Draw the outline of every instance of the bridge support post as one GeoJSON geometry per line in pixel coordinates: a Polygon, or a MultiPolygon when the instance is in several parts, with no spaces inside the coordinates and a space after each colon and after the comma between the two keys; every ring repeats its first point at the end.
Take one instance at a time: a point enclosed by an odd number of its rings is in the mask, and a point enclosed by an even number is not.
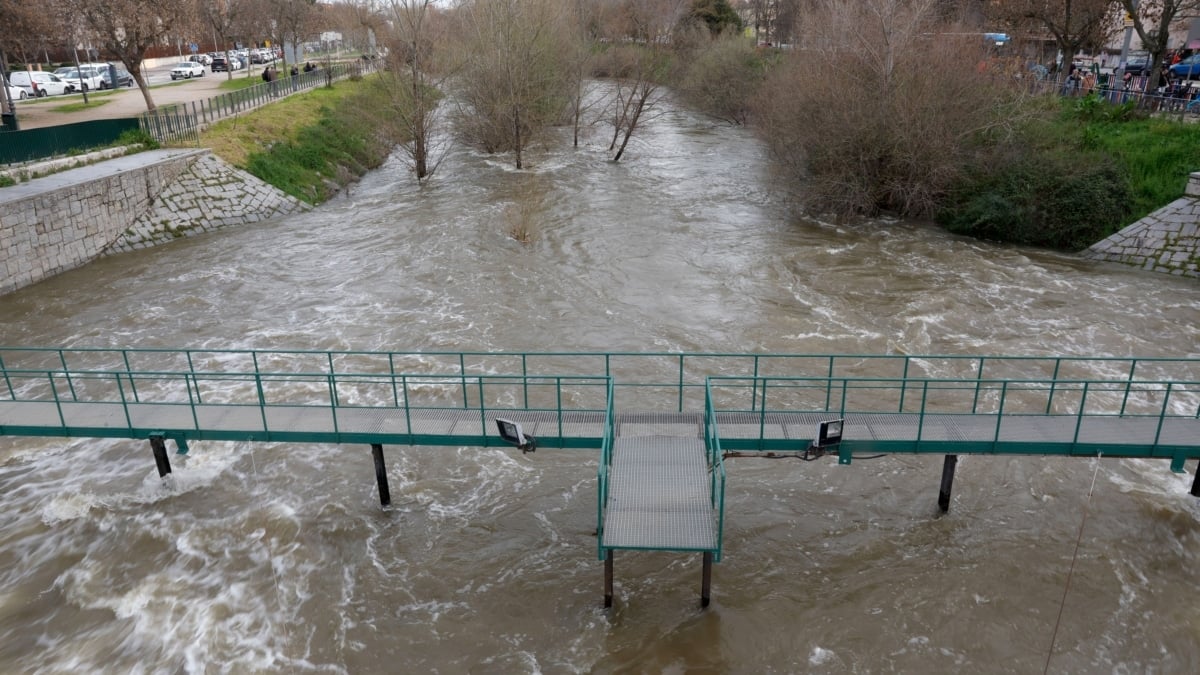
{"type": "Polygon", "coordinates": [[[700,603],[702,608],[708,607],[710,603],[711,573],[713,558],[713,553],[710,551],[704,551],[703,556],[701,599],[700,603]]]}
{"type": "Polygon", "coordinates": [[[165,440],[163,436],[156,435],[149,438],[160,478],[172,473],[172,471],[167,454],[165,440]]]}
{"type": "Polygon", "coordinates": [[[958,459],[958,455],[946,455],[944,459],[943,469],[938,500],[938,505],[941,511],[945,514],[949,509],[951,492],[956,466],[958,459]]]}
{"type": "Polygon", "coordinates": [[[386,506],[390,505],[390,492],[386,472],[386,468],[382,444],[371,444],[380,501],[382,506],[386,506]]]}
{"type": "Polygon", "coordinates": [[[605,555],[604,584],[604,608],[611,608],[613,603],[613,588],[614,566],[613,560],[614,552],[612,549],[607,549],[605,555]]]}
{"type": "Polygon", "coordinates": [[[1194,476],[1193,483],[1191,487],[1190,494],[1196,497],[1200,497],[1200,462],[1198,462],[1194,476]]]}

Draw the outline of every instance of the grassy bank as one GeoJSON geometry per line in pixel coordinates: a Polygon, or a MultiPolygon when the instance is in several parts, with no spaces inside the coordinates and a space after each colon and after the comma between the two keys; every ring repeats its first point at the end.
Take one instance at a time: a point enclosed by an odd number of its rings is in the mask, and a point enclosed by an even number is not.
{"type": "Polygon", "coordinates": [[[1007,143],[990,146],[957,186],[938,212],[938,221],[953,231],[982,238],[1068,250],[1080,250],[1112,234],[1183,195],[1190,172],[1200,171],[1200,126],[1168,118],[1152,118],[1124,106],[1112,106],[1096,99],[1070,99],[1055,103],[1061,107],[1052,114],[1035,118],[1007,143]]]}
{"type": "Polygon", "coordinates": [[[329,198],[344,186],[382,163],[398,139],[386,136],[388,126],[379,121],[386,115],[387,99],[373,76],[359,81],[341,81],[332,88],[319,88],[281,100],[244,115],[217,123],[202,135],[201,143],[227,161],[309,204],[317,204],[329,198]]]}

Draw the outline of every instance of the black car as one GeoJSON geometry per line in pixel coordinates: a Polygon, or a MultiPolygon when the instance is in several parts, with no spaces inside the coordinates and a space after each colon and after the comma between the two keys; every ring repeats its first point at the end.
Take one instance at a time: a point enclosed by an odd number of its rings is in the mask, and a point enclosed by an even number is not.
{"type": "MultiPolygon", "coordinates": [[[[117,86],[121,86],[132,87],[134,81],[132,75],[122,67],[118,66],[115,68],[117,77],[117,86]]],[[[100,80],[99,89],[103,90],[113,88],[112,77],[112,67],[107,68],[103,68],[100,80]]]]}
{"type": "Polygon", "coordinates": [[[229,70],[228,63],[225,56],[217,56],[212,59],[210,66],[211,72],[223,72],[229,70]]]}
{"type": "Polygon", "coordinates": [[[1152,63],[1149,55],[1133,55],[1128,58],[1125,69],[1125,72],[1135,76],[1141,76],[1149,73],[1152,63]]]}

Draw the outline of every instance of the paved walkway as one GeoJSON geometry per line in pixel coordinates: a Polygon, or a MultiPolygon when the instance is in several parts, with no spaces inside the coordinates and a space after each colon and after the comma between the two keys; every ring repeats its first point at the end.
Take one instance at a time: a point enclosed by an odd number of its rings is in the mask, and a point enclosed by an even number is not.
{"type": "Polygon", "coordinates": [[[207,150],[198,150],[194,149],[164,149],[147,151],[115,158],[25,181],[0,189],[0,205],[27,199],[63,188],[90,182],[130,170],[141,168],[162,160],[194,153],[203,153],[207,150]]]}

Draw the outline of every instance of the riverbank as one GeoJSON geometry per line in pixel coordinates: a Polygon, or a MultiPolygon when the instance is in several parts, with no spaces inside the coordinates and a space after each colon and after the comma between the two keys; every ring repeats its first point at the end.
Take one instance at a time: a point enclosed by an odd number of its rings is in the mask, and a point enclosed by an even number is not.
{"type": "Polygon", "coordinates": [[[201,133],[200,144],[211,149],[217,156],[294,197],[312,205],[325,201],[346,185],[382,164],[395,145],[402,140],[389,132],[394,127],[380,123],[390,105],[377,74],[361,78],[352,78],[268,105],[243,116],[218,122],[201,133]]]}

